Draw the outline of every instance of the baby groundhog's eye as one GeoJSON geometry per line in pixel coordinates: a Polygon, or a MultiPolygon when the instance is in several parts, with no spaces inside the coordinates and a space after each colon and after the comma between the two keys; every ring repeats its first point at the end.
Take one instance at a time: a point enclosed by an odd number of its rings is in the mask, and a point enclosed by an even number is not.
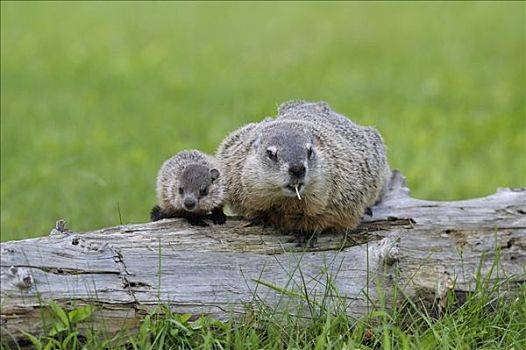
{"type": "Polygon", "coordinates": [[[203,188],[205,189],[200,189],[199,193],[201,197],[202,196],[206,196],[208,193],[208,188],[203,188]]]}
{"type": "Polygon", "coordinates": [[[274,161],[277,161],[277,152],[275,150],[271,149],[267,149],[267,154],[268,158],[274,161]]]}
{"type": "Polygon", "coordinates": [[[181,187],[179,187],[178,191],[181,196],[184,192],[183,188],[181,187]]]}

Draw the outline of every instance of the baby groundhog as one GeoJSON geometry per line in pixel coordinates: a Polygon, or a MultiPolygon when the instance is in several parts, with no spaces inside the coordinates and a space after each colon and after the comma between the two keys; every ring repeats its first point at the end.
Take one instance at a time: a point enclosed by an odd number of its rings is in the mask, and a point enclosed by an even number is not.
{"type": "Polygon", "coordinates": [[[155,221],[165,218],[186,218],[192,225],[209,226],[203,219],[211,218],[215,224],[224,224],[227,218],[223,212],[224,190],[219,169],[214,158],[196,150],[186,150],[181,152],[164,162],[157,176],[157,193],[158,205],[154,206],[150,214],[151,220],[155,221]]]}
{"type": "Polygon", "coordinates": [[[234,211],[259,224],[268,225],[297,235],[300,243],[326,230],[344,231],[356,227],[367,209],[377,201],[390,174],[382,139],[374,128],[359,126],[342,116],[332,111],[326,103],[312,103],[301,101],[284,103],[280,108],[276,119],[248,125],[235,131],[225,139],[218,149],[217,156],[225,172],[224,182],[228,202],[234,211]]]}

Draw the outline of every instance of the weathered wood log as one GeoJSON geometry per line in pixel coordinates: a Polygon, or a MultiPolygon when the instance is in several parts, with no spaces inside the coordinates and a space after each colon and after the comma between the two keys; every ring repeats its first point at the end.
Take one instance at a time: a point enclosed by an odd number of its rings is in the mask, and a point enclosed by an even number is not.
{"type": "Polygon", "coordinates": [[[483,198],[453,202],[434,202],[411,198],[401,175],[396,171],[383,201],[372,209],[374,216],[365,218],[360,226],[344,235],[323,234],[313,248],[297,247],[293,238],[270,229],[250,226],[246,221],[234,219],[221,226],[193,227],[178,219],[143,224],[125,225],[83,233],[68,232],[59,227],[48,237],[1,243],[1,337],[21,337],[21,329],[35,334],[42,331],[42,310],[51,299],[65,306],[92,304],[98,307],[91,324],[113,333],[125,326],[135,327],[147,310],[158,304],[168,304],[175,312],[210,315],[222,319],[245,312],[256,298],[274,307],[292,294],[283,292],[280,288],[297,291],[300,295],[305,288],[314,299],[326,290],[326,277],[330,276],[339,296],[346,298],[348,315],[361,316],[373,310],[383,295],[388,299],[395,282],[406,296],[428,303],[439,302],[449,288],[460,294],[474,290],[478,273],[492,283],[505,280],[510,290],[522,288],[526,277],[526,189],[500,189],[496,194],[483,198]]]}

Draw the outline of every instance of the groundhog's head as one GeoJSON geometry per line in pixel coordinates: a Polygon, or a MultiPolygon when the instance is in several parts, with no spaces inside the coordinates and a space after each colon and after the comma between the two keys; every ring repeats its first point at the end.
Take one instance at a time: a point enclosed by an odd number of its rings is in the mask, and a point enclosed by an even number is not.
{"type": "MultiPolygon", "coordinates": [[[[190,212],[199,211],[208,211],[214,208],[221,201],[222,191],[218,182],[220,174],[219,170],[215,168],[210,169],[209,167],[199,164],[188,164],[183,170],[179,178],[177,190],[179,194],[174,194],[174,201],[180,203],[181,207],[190,212]]],[[[177,203],[174,203],[174,206],[178,207],[177,203]]]]}
{"type": "Polygon", "coordinates": [[[271,198],[284,196],[301,198],[304,194],[308,194],[312,182],[319,178],[321,170],[316,138],[306,124],[299,122],[272,122],[258,129],[258,135],[253,144],[243,170],[243,179],[250,177],[252,181],[245,181],[255,185],[251,185],[254,192],[263,193],[271,198]]]}

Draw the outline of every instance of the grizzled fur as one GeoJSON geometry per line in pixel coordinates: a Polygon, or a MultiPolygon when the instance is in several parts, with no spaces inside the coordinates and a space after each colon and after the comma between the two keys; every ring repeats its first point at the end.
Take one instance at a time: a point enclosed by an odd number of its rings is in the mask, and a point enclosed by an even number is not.
{"type": "Polygon", "coordinates": [[[215,224],[222,224],[226,221],[222,209],[224,198],[224,188],[222,183],[223,179],[216,161],[214,158],[196,150],[189,150],[181,152],[164,162],[158,174],[157,181],[157,196],[158,204],[151,210],[151,220],[155,221],[164,218],[183,217],[188,219],[191,224],[204,226],[208,225],[202,219],[210,213],[215,224]]]}
{"type": "Polygon", "coordinates": [[[226,138],[220,146],[216,155],[225,170],[225,187],[228,202],[234,211],[255,222],[273,226],[283,230],[303,234],[315,234],[328,230],[344,231],[357,226],[367,209],[378,200],[390,173],[382,138],[374,128],[359,126],[335,112],[324,102],[312,103],[301,101],[293,101],[281,105],[276,119],[267,119],[259,124],[253,123],[235,131],[226,138]]]}

